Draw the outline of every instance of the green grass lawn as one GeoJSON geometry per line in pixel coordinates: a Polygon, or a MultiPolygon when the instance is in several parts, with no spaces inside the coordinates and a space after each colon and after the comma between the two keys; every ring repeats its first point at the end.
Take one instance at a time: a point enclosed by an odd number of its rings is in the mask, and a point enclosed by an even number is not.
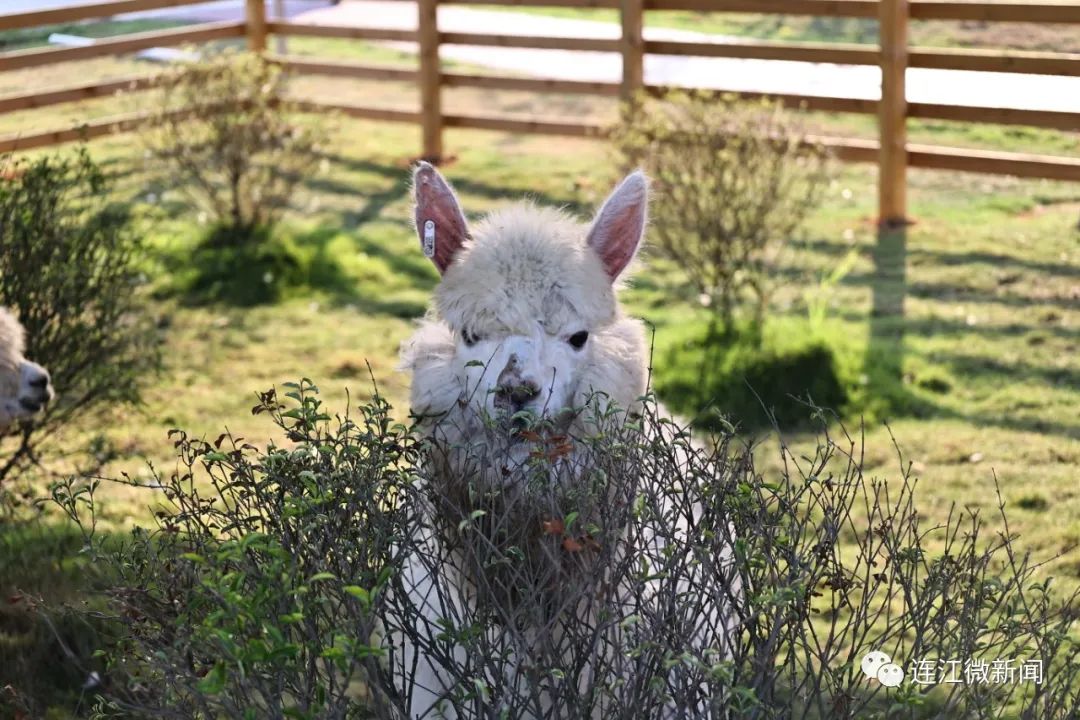
{"type": "Polygon", "coordinates": [[[0,32],[0,52],[6,52],[47,46],[49,36],[55,33],[94,38],[105,38],[119,35],[146,32],[176,27],[185,23],[176,21],[155,19],[138,19],[136,20],[88,21],[67,23],[0,32]]]}
{"type": "MultiPolygon", "coordinates": [[[[1080,283],[1076,229],[1080,190],[1070,185],[930,172],[913,172],[911,202],[915,223],[907,234],[905,268],[906,313],[901,344],[890,340],[884,349],[902,374],[898,381],[917,417],[877,410],[867,436],[869,469],[887,475],[897,467],[882,419],[886,419],[924,482],[922,491],[928,510],[982,501],[995,471],[1010,497],[1042,496],[1052,511],[1037,502],[1017,512],[1016,524],[1039,552],[1054,552],[1080,540],[1080,491],[1075,470],[1080,457],[1078,367],[1080,283]]],[[[166,329],[166,369],[150,386],[144,407],[116,409],[104,427],[84,428],[82,432],[104,432],[129,458],[116,467],[137,470],[144,456],[160,464],[170,456],[165,434],[172,426],[211,436],[223,427],[256,438],[266,427],[248,413],[255,391],[303,375],[318,380],[333,402],[344,403],[346,388],[361,398],[371,391],[368,363],[382,391],[403,409],[408,379],[395,370],[396,347],[422,312],[437,276],[420,254],[409,224],[409,158],[414,155],[419,132],[413,127],[341,120],[326,173],[308,183],[282,229],[315,258],[309,291],[276,305],[249,309],[185,306],[167,298],[155,303],[166,329]]],[[[843,167],[804,237],[795,241],[782,259],[774,322],[780,330],[803,326],[807,293],[818,292],[820,277],[850,252],[856,256],[853,268],[829,293],[825,332],[855,365],[875,359],[881,321],[869,318],[875,287],[874,173],[869,167],[843,167]]],[[[524,195],[584,212],[601,200],[613,178],[610,154],[600,143],[451,130],[446,144],[460,159],[446,169],[473,214],[524,195]]],[[[127,138],[110,138],[90,145],[115,176],[117,195],[133,204],[153,252],[147,268],[153,285],[178,270],[198,236],[198,219],[175,187],[146,169],[127,138]]],[[[649,258],[624,296],[629,310],[656,326],[657,364],[708,316],[681,282],[678,270],[649,258]]],[[[1080,577],[1080,554],[1070,553],[1056,565],[1072,577],[1080,577]]],[[[118,501],[111,513],[121,521],[141,511],[118,501]]]]}
{"type": "MultiPolygon", "coordinates": [[[[1080,185],[913,170],[909,201],[914,222],[902,244],[879,245],[875,224],[876,178],[872,167],[842,166],[804,235],[794,240],[777,267],[778,288],[768,331],[782,340],[813,332],[837,349],[848,388],[859,401],[843,422],[856,431],[865,412],[866,472],[882,479],[900,477],[895,440],[920,480],[918,498],[928,522],[944,518],[953,504],[984,508],[993,526],[994,476],[1001,484],[1020,546],[1042,557],[1062,555],[1041,570],[1069,587],[1080,583],[1080,283],[1080,185]],[[873,315],[876,298],[904,295],[904,320],[873,315]],[[822,288],[821,279],[850,256],[852,268],[831,288],[822,288]],[[808,297],[828,308],[818,327],[808,323],[808,297]]],[[[438,276],[421,254],[410,224],[409,165],[420,149],[418,127],[338,119],[323,173],[306,183],[280,229],[311,259],[306,285],[276,304],[256,307],[192,306],[169,291],[170,279],[183,272],[203,221],[171,179],[148,165],[131,135],[93,141],[89,149],[113,176],[115,199],[131,204],[148,246],[146,295],[163,331],[165,367],[148,385],[142,406],[110,408],[100,420],[70,429],[58,442],[73,445],[101,435],[120,451],[107,473],[148,474],[149,463],[168,472],[172,465],[171,427],[212,438],[226,428],[256,444],[268,440],[268,422],[251,414],[257,391],[305,376],[317,381],[332,409],[370,396],[374,382],[405,416],[408,378],[396,369],[397,348],[423,313],[438,276]]],[[[612,153],[600,142],[449,130],[445,147],[458,159],[444,169],[472,214],[527,196],[587,216],[615,181],[612,153]]],[[[635,280],[623,295],[627,310],[654,325],[657,375],[669,382],[710,372],[687,347],[708,317],[676,269],[648,250],[635,280]]],[[[77,541],[48,523],[40,533],[0,531],[6,560],[0,564],[0,599],[20,588],[61,600],[78,598],[77,541]]],[[[447,105],[476,111],[608,116],[612,107],[587,99],[462,90],[448,93],[447,105]]],[[[1003,149],[1064,151],[1075,135],[925,123],[913,128],[913,140],[930,134],[947,142],[1003,149]]],[[[121,112],[131,101],[102,100],[0,117],[0,133],[27,131],[121,112]]],[[[343,100],[414,107],[415,90],[397,84],[349,83],[308,78],[296,91],[343,100]]],[[[149,517],[145,497],[111,486],[103,492],[104,529],[118,531],[149,517]]],[[[394,64],[413,63],[411,58],[367,45],[293,41],[293,49],[394,64]]],[[[0,93],[15,92],[31,80],[43,86],[70,83],[72,67],[55,67],[0,76],[0,93]]],[[[104,59],[78,65],[80,72],[122,75],[148,68],[132,61],[104,59]]],[[[16,652],[21,625],[2,614],[0,653],[16,652]]],[[[869,119],[813,117],[825,126],[870,133],[869,119]]],[[[773,467],[777,440],[763,435],[762,467],[773,467]]],[[[798,431],[786,440],[799,449],[814,438],[798,431]]]]}

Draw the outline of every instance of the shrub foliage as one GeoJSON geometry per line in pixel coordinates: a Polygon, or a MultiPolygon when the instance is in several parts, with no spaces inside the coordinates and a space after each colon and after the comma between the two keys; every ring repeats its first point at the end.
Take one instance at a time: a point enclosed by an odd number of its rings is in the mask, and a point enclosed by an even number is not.
{"type": "Polygon", "coordinates": [[[667,718],[1068,717],[1080,700],[1080,688],[1068,669],[1079,660],[1073,627],[1076,598],[1058,600],[1008,532],[989,538],[977,516],[957,509],[942,525],[929,525],[914,507],[914,481],[904,473],[892,482],[863,477],[858,441],[823,431],[816,451],[801,457],[785,450],[783,469],[766,477],[754,467],[753,454],[730,437],[702,446],[646,403],[643,416],[632,421],[595,403],[589,436],[570,437],[543,422],[521,431],[531,451],[517,464],[481,445],[446,447],[395,424],[380,398],[332,419],[308,381],[263,394],[254,412],[268,414],[285,440],[261,449],[224,434],[211,444],[177,432],[178,469],[145,487],[160,500],[155,526],[135,530],[124,547],[110,552],[93,541],[94,483],[65,482],[54,487],[54,498],[86,531],[89,549],[118,576],[105,590],[113,620],[125,628],[123,643],[112,650],[102,708],[164,718],[413,718],[407,700],[418,670],[409,652],[418,647],[450,683],[445,702],[460,718],[667,718]],[[917,683],[907,663],[969,659],[1037,660],[1045,667],[1042,683],[917,683]],[[892,689],[864,677],[859,659],[870,650],[884,651],[910,671],[903,685],[892,689]],[[460,481],[431,476],[431,467],[458,468],[460,481]]]}
{"type": "MultiPolygon", "coordinates": [[[[75,418],[116,403],[133,403],[139,399],[140,379],[158,365],[156,332],[139,304],[137,264],[141,245],[130,229],[127,211],[106,201],[107,179],[83,148],[73,155],[0,161],[7,179],[0,186],[0,304],[13,309],[26,329],[27,355],[50,370],[58,397],[40,420],[12,428],[8,442],[0,446],[0,484],[46,458],[47,440],[75,418]]],[[[82,457],[90,470],[105,450],[101,445],[82,457]]]]}
{"type": "Polygon", "coordinates": [[[280,67],[255,54],[227,51],[203,61],[179,65],[163,73],[159,100],[142,135],[149,151],[172,174],[181,180],[195,202],[207,211],[221,228],[210,237],[219,244],[240,246],[259,242],[292,198],[300,182],[312,175],[321,160],[318,151],[325,134],[318,122],[297,122],[296,105],[284,98],[285,78],[280,67]]]}
{"type": "Polygon", "coordinates": [[[825,148],[813,142],[798,118],[777,103],[745,101],[703,92],[673,91],[657,99],[643,98],[624,109],[623,122],[614,129],[613,140],[625,164],[646,167],[655,188],[651,230],[657,250],[677,262],[725,326],[730,328],[737,310],[748,306],[754,321],[762,322],[769,298],[771,262],[815,206],[828,178],[825,148]]]}

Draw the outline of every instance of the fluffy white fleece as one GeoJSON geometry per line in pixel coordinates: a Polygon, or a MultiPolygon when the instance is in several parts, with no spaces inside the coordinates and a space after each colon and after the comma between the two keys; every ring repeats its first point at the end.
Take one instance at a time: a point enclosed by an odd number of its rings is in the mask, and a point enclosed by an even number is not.
{"type": "Polygon", "coordinates": [[[411,405],[416,414],[441,417],[441,427],[464,427],[471,424],[466,417],[453,417],[470,411],[460,401],[471,391],[454,362],[458,335],[465,329],[484,336],[526,333],[539,321],[547,333],[555,334],[564,328],[589,327],[588,355],[573,379],[577,404],[596,392],[606,393],[617,406],[632,409],[646,388],[647,351],[643,324],[639,320],[624,316],[617,302],[616,289],[595,252],[585,243],[588,228],[562,211],[522,202],[492,213],[477,225],[436,288],[432,309],[402,350],[402,366],[412,372],[411,405]]]}
{"type": "Polygon", "coordinates": [[[24,361],[24,331],[22,326],[18,321],[7,309],[0,307],[0,399],[15,398],[19,393],[21,382],[21,368],[24,361]]]}

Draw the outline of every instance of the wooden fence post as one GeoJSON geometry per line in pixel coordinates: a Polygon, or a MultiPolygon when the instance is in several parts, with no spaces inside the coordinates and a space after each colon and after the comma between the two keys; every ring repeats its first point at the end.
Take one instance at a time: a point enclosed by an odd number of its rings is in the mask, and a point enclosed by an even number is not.
{"type": "Polygon", "coordinates": [[[643,28],[643,0],[620,0],[620,12],[622,33],[620,42],[622,59],[621,99],[629,105],[644,86],[644,51],[643,28]]]}
{"type": "Polygon", "coordinates": [[[907,214],[906,199],[907,141],[906,122],[907,110],[905,76],[908,63],[908,25],[909,15],[908,0],[879,0],[879,32],[881,79],[881,101],[879,105],[879,130],[880,146],[879,169],[879,222],[885,225],[901,225],[906,222],[907,214]]]}
{"type": "Polygon", "coordinates": [[[418,0],[419,81],[422,130],[423,158],[434,163],[440,162],[443,154],[442,137],[441,86],[441,72],[439,54],[439,33],[437,19],[438,0],[418,0]]]}
{"type": "Polygon", "coordinates": [[[246,34],[248,51],[262,53],[266,50],[267,42],[267,27],[264,0],[246,0],[246,34]]]}

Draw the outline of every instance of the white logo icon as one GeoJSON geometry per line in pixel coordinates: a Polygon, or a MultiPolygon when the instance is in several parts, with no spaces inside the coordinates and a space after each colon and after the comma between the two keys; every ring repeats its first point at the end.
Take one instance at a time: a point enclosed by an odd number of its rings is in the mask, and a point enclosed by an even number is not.
{"type": "Polygon", "coordinates": [[[902,684],[904,677],[904,671],[899,665],[890,662],[883,665],[879,668],[877,677],[881,684],[887,687],[893,688],[898,687],[902,684]]]}
{"type": "Polygon", "coordinates": [[[900,686],[904,678],[904,670],[897,664],[893,663],[889,655],[880,651],[871,651],[864,656],[861,662],[861,669],[867,677],[878,680],[882,685],[892,688],[900,686]]]}

